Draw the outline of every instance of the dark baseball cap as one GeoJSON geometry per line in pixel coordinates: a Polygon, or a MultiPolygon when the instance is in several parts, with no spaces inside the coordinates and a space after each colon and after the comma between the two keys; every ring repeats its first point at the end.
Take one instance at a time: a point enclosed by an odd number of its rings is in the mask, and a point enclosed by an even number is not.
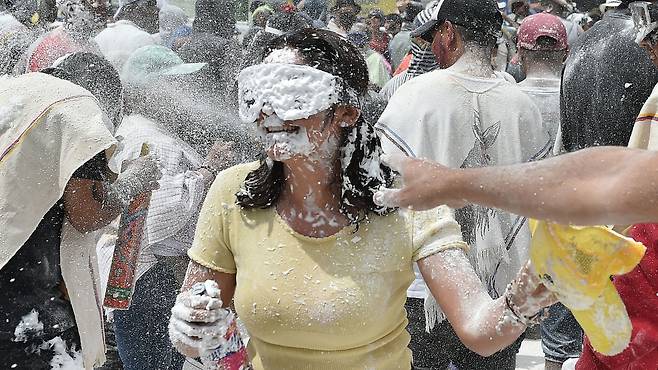
{"type": "Polygon", "coordinates": [[[503,19],[494,0],[439,0],[434,4],[430,4],[433,8],[432,18],[410,33],[412,37],[418,37],[427,38],[429,33],[435,28],[439,26],[446,21],[459,25],[473,31],[480,33],[485,37],[496,37],[500,36],[503,19]]]}

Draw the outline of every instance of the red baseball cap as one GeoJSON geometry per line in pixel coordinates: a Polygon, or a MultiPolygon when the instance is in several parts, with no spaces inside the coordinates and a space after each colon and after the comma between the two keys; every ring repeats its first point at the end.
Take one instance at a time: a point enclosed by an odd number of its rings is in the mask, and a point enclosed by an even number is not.
{"type": "Polygon", "coordinates": [[[539,13],[527,17],[523,20],[517,32],[517,47],[530,50],[563,50],[568,48],[566,28],[558,16],[547,13],[539,13]],[[554,47],[546,48],[537,44],[537,39],[542,36],[546,36],[555,39],[557,42],[554,47]]]}

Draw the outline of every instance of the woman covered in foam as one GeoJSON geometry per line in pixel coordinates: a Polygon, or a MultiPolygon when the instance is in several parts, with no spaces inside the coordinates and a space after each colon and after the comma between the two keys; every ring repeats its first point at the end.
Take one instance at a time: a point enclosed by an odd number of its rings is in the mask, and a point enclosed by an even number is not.
{"type": "Polygon", "coordinates": [[[194,358],[216,348],[226,329],[226,308],[231,301],[251,336],[248,346],[249,357],[255,369],[409,369],[412,362],[404,306],[406,289],[414,279],[413,262],[417,262],[431,292],[465,345],[486,356],[513,343],[542,307],[554,301],[545,288],[524,269],[502,298],[493,301],[482,288],[463,250],[467,249],[451,210],[445,206],[424,212],[405,212],[376,205],[371,197],[380,187],[392,185],[392,171],[380,161],[380,142],[371,125],[361,118],[360,103],[368,87],[367,66],[356,49],[331,31],[305,29],[273,39],[265,51],[263,62],[243,70],[239,77],[240,119],[256,124],[264,142],[266,153],[259,162],[239,165],[220,173],[209,191],[199,219],[186,280],[169,324],[172,342],[183,353],[194,358]],[[221,290],[215,297],[190,297],[189,287],[207,280],[215,281],[221,290]]]}

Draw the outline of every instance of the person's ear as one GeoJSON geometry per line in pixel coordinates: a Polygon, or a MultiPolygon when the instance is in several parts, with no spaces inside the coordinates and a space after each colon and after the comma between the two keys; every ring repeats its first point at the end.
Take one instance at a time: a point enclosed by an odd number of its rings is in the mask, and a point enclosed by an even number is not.
{"type": "Polygon", "coordinates": [[[361,111],[357,108],[352,106],[342,105],[338,105],[335,110],[334,115],[334,122],[336,122],[343,127],[351,127],[355,125],[361,114],[361,111]]]}
{"type": "Polygon", "coordinates": [[[448,40],[448,44],[451,45],[455,44],[456,40],[456,32],[453,24],[449,21],[445,21],[442,27],[443,28],[442,32],[448,40]]]}

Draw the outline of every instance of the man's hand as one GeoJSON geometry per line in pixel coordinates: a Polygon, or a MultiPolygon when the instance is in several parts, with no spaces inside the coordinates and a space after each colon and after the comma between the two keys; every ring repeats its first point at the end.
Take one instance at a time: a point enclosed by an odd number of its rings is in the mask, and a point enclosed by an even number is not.
{"type": "Polygon", "coordinates": [[[142,193],[159,189],[158,180],[163,176],[159,165],[154,155],[151,154],[126,162],[126,169],[119,174],[115,182],[108,187],[108,196],[118,202],[123,206],[128,205],[134,197],[142,193]]]}
{"type": "Polygon", "coordinates": [[[450,169],[437,163],[398,155],[391,156],[383,154],[382,161],[392,169],[400,174],[402,178],[402,189],[392,189],[382,188],[374,194],[374,202],[381,206],[409,208],[415,210],[428,210],[444,204],[454,208],[461,208],[466,202],[458,197],[454,190],[454,175],[457,170],[450,169]]]}

